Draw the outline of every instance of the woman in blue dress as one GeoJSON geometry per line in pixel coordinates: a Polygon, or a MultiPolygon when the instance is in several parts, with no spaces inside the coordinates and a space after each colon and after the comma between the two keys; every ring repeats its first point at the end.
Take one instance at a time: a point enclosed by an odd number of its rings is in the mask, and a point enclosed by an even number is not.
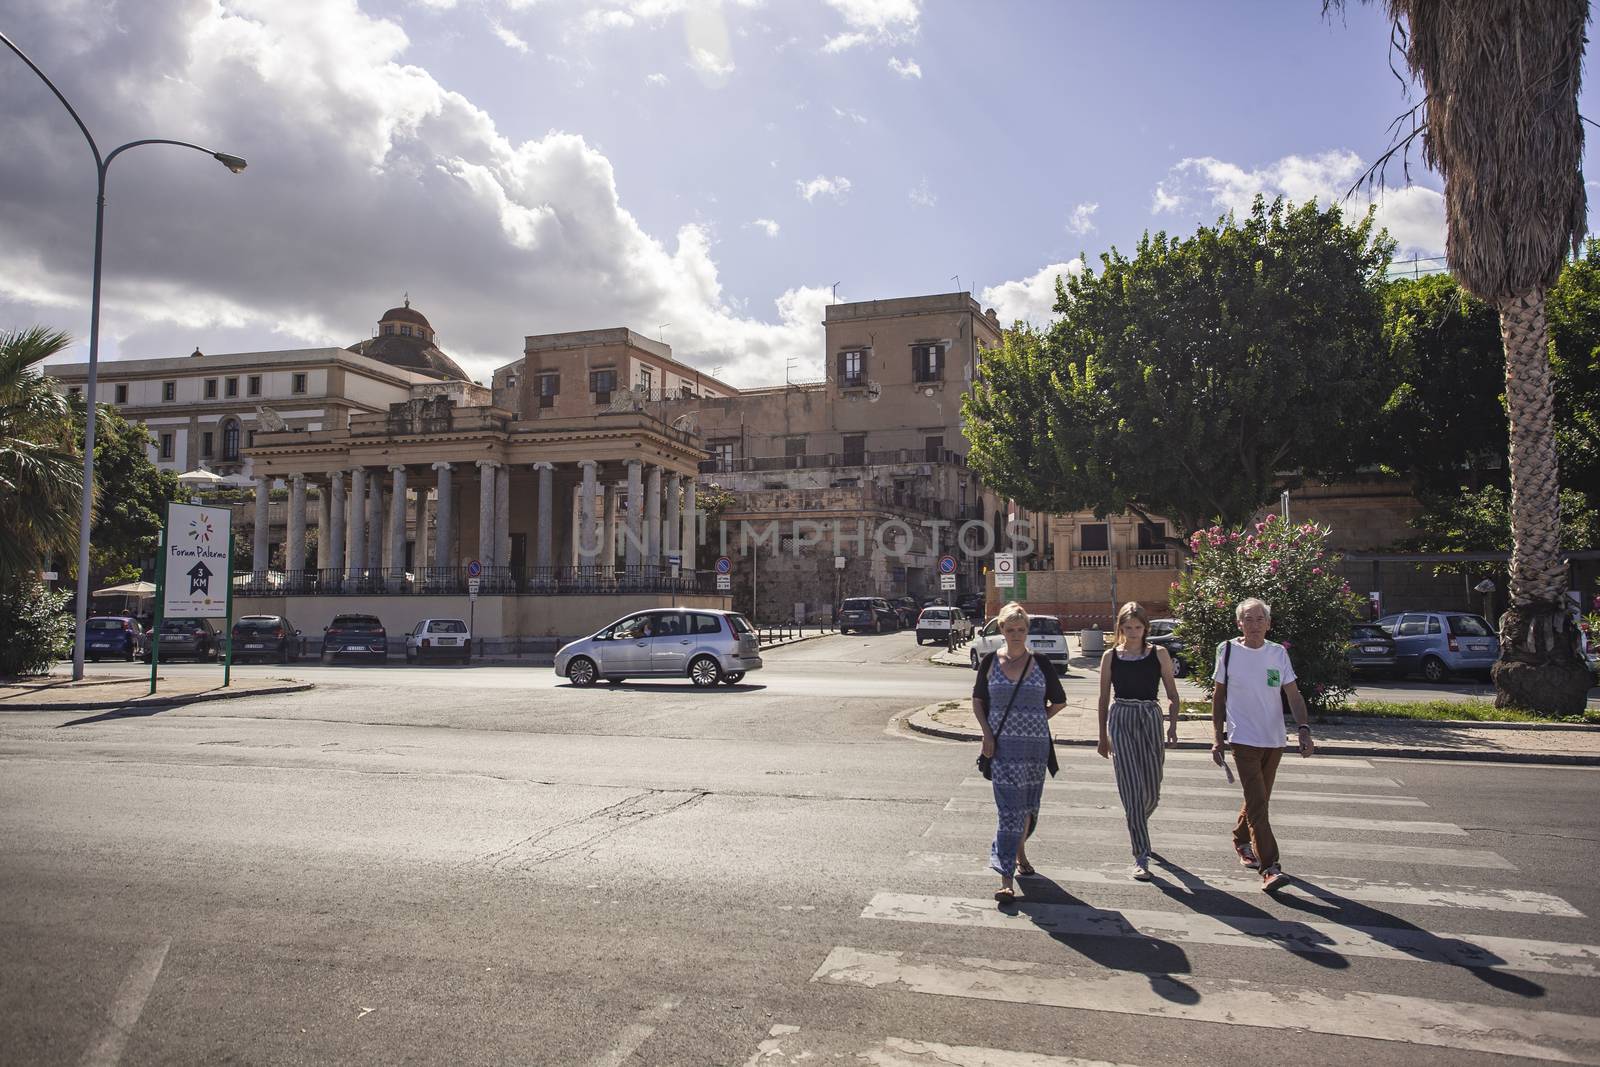
{"type": "Polygon", "coordinates": [[[998,813],[998,824],[990,855],[990,866],[1002,879],[994,899],[1003,903],[1015,900],[1013,877],[1034,875],[1024,844],[1037,827],[1044,780],[1052,751],[1048,720],[1065,705],[1065,694],[1058,676],[1046,660],[1031,655],[1027,648],[1029,616],[1015,601],[1004,605],[997,618],[1007,646],[981,659],[973,692],[973,711],[983,733],[982,753],[991,758],[993,791],[998,813]]]}

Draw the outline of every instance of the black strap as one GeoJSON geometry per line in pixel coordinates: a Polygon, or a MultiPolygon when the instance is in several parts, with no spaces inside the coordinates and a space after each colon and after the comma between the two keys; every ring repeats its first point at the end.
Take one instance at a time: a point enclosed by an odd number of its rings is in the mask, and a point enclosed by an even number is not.
{"type": "MultiPolygon", "coordinates": [[[[995,735],[997,743],[1010,712],[1018,692],[1026,678],[1031,666],[1031,653],[1029,653],[1026,660],[1024,669],[1017,682],[1013,684],[1011,694],[999,725],[995,730],[995,735]]],[[[1001,667],[1002,674],[1005,668],[1001,667]]],[[[998,663],[997,655],[995,662],[998,663]]]]}

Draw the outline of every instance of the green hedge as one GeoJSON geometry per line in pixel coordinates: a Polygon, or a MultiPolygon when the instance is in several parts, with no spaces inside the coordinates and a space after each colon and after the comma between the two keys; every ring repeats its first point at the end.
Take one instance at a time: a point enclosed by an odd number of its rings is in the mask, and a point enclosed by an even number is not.
{"type": "Polygon", "coordinates": [[[8,581],[0,587],[0,677],[14,677],[47,673],[56,661],[72,653],[75,620],[64,610],[70,598],[68,593],[52,593],[41,583],[30,576],[8,581]]]}

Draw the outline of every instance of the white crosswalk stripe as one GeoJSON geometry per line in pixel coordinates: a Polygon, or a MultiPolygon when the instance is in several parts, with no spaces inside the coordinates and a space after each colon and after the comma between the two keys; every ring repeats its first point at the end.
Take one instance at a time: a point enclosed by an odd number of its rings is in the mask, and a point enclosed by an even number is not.
{"type": "MultiPolygon", "coordinates": [[[[874,996],[948,997],[992,1001],[1026,1008],[1140,1017],[1176,1024],[1241,1026],[1424,1047],[1422,1062],[1445,1062],[1439,1050],[1600,1065],[1600,1020],[1576,991],[1600,976],[1600,949],[1582,911],[1560,896],[1515,884],[1517,867],[1454,822],[1405,816],[1429,813],[1429,803],[1397,777],[1365,760],[1284,761],[1274,790],[1272,818],[1292,881],[1274,897],[1260,892],[1260,875],[1235,864],[1229,839],[1242,794],[1202,752],[1168,752],[1161,805],[1152,819],[1152,885],[1131,880],[1129,839],[1110,764],[1087,751],[1062,752],[1063,774],[1046,785],[1040,824],[1027,849],[1039,876],[1020,880],[1018,900],[1001,906],[985,896],[997,879],[985,862],[995,818],[990,782],[968,774],[924,830],[922,848],[909,851],[898,880],[869,889],[856,931],[827,954],[810,981],[874,996]],[[1478,977],[1488,1001],[1412,995],[1432,988],[1471,989],[1475,983],[1432,979],[1439,967],[1478,977]],[[1340,978],[1325,988],[1297,988],[1312,971],[1285,969],[1272,954],[1305,958],[1340,978]],[[1178,961],[1182,974],[1118,969],[1118,959],[1178,961]],[[1041,936],[1058,940],[1066,955],[1039,950],[1041,936]],[[1397,966],[1420,977],[1396,986],[1397,966]],[[1472,884],[1447,870],[1476,869],[1472,884]],[[1271,974],[1301,976],[1299,981],[1267,981],[1271,974]]],[[[1103,1062],[1059,1055],[1078,1047],[999,1048],[1004,1039],[961,1042],[961,1026],[921,1035],[914,1028],[835,1027],[826,1015],[809,1026],[775,1026],[746,1067],[820,1062],[901,1067],[936,1063],[964,1067],[1104,1067],[1103,1062]]],[[[1236,1044],[1262,1053],[1239,1064],[1273,1062],[1272,1043],[1246,1039],[1236,1044]]],[[[1086,1048],[1109,1059],[1145,1060],[1112,1042],[1086,1048]]],[[[907,1018],[929,1018],[927,1009],[907,1009],[907,1018]]],[[[897,1018],[892,1003],[875,1008],[897,1018]]]]}

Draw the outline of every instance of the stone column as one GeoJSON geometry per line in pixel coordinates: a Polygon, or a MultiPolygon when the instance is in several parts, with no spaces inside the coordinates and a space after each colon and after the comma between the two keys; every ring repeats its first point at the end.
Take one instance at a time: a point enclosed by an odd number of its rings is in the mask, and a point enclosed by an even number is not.
{"type": "Polygon", "coordinates": [[[550,579],[553,562],[553,523],[554,519],[553,480],[553,463],[540,461],[531,465],[537,473],[537,506],[535,544],[535,559],[536,573],[543,579],[550,579]]]}
{"type": "Polygon", "coordinates": [[[664,549],[668,554],[675,553],[679,550],[681,531],[680,492],[682,480],[682,474],[674,472],[667,477],[665,511],[663,530],[664,549]]]}
{"type": "Polygon", "coordinates": [[[627,472],[627,504],[625,557],[627,566],[632,572],[640,566],[643,529],[643,489],[641,477],[642,461],[635,459],[626,460],[627,472]]]}
{"type": "Polygon", "coordinates": [[[418,583],[423,581],[428,565],[430,542],[428,535],[428,509],[430,490],[426,487],[419,484],[412,492],[415,500],[414,511],[415,546],[413,552],[412,569],[418,583]]]}
{"type": "Polygon", "coordinates": [[[649,470],[645,504],[645,549],[647,566],[661,566],[661,500],[662,468],[652,465],[649,470]]]}
{"type": "Polygon", "coordinates": [[[322,555],[323,566],[335,580],[342,578],[346,557],[347,526],[344,476],[342,471],[333,471],[329,479],[331,531],[319,544],[319,551],[322,555]]]}
{"type": "Polygon", "coordinates": [[[495,566],[503,568],[510,567],[510,519],[509,500],[510,470],[509,465],[498,465],[496,471],[495,518],[495,566]]]}
{"type": "Polygon", "coordinates": [[[331,529],[331,503],[329,486],[325,483],[318,486],[318,501],[316,519],[317,524],[318,570],[326,569],[329,550],[328,548],[331,529]]]}
{"type": "Polygon", "coordinates": [[[253,538],[253,559],[252,570],[258,578],[264,576],[268,568],[269,560],[269,479],[265,476],[255,476],[255,525],[253,538]]]}
{"type": "Polygon", "coordinates": [[[369,571],[381,577],[384,564],[383,560],[385,541],[384,492],[380,476],[375,472],[369,480],[367,506],[368,535],[367,542],[367,564],[369,571]]]}
{"type": "Polygon", "coordinates": [[[602,565],[609,568],[615,566],[616,554],[616,509],[617,485],[607,483],[603,489],[601,551],[600,561],[602,565]]]}
{"type": "Polygon", "coordinates": [[[478,460],[480,497],[479,506],[479,530],[478,559],[486,568],[494,565],[493,553],[495,542],[495,495],[496,479],[495,472],[496,462],[487,460],[478,460]]]}
{"type": "Polygon", "coordinates": [[[388,573],[391,578],[403,580],[405,569],[405,558],[407,507],[407,474],[405,465],[394,464],[387,467],[392,476],[392,496],[390,510],[388,573]]]}
{"type": "Polygon", "coordinates": [[[696,552],[698,541],[698,516],[696,510],[697,479],[691,475],[684,482],[682,525],[680,548],[685,573],[693,573],[696,568],[696,552]]]}
{"type": "Polygon", "coordinates": [[[290,500],[285,557],[285,568],[293,582],[302,580],[305,563],[305,543],[306,520],[305,477],[303,473],[291,473],[290,478],[290,500]]]}
{"type": "Polygon", "coordinates": [[[578,465],[582,476],[579,491],[579,527],[578,550],[580,565],[592,570],[600,553],[600,547],[596,529],[595,496],[597,487],[596,462],[592,460],[581,460],[578,465]]]}
{"type": "Polygon", "coordinates": [[[367,551],[366,524],[367,496],[366,472],[363,467],[354,467],[351,476],[351,492],[348,504],[348,560],[350,578],[357,579],[361,577],[366,567],[367,551]]]}
{"type": "Polygon", "coordinates": [[[435,568],[447,568],[457,565],[452,556],[453,522],[453,502],[452,465],[447,462],[436,462],[431,466],[437,473],[437,494],[434,551],[432,563],[435,568]]]}

